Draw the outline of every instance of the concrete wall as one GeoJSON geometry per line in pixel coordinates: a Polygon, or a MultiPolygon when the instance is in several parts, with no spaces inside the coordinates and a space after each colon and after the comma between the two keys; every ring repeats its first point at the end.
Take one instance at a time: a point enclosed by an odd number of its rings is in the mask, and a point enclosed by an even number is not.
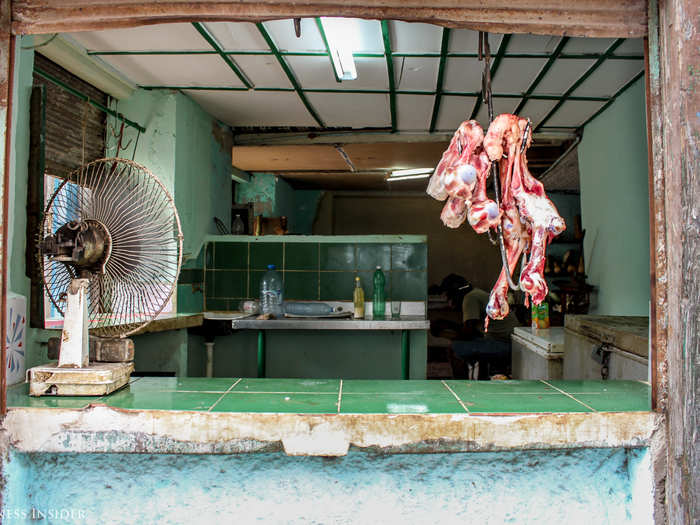
{"type": "Polygon", "coordinates": [[[4,471],[5,485],[2,509],[8,523],[33,523],[30,518],[53,513],[54,520],[38,519],[38,523],[234,523],[387,523],[502,524],[547,523],[641,525],[652,522],[648,449],[581,449],[566,451],[529,451],[490,453],[416,454],[377,455],[353,449],[344,457],[290,457],[278,452],[223,455],[64,454],[11,454],[4,471]]]}
{"type": "Polygon", "coordinates": [[[584,250],[588,282],[597,288],[591,299],[591,313],[607,315],[648,315],[650,291],[650,279],[648,167],[644,83],[642,78],[604,112],[585,127],[582,141],[579,147],[582,221],[586,233],[584,250]]]}

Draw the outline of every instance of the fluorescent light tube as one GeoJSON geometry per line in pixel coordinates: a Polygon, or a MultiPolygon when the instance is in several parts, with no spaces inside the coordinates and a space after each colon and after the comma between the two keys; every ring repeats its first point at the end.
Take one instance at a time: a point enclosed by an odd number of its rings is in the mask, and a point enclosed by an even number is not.
{"type": "Polygon", "coordinates": [[[391,181],[396,181],[416,179],[422,179],[430,177],[431,173],[424,173],[420,174],[409,175],[397,176],[391,176],[386,179],[388,182],[391,181]]]}
{"type": "Polygon", "coordinates": [[[337,77],[341,80],[353,80],[357,78],[357,73],[353,56],[353,49],[356,38],[357,27],[353,19],[343,18],[335,18],[321,17],[321,23],[323,27],[327,42],[331,58],[337,77]]]}
{"type": "Polygon", "coordinates": [[[424,175],[429,176],[434,170],[434,168],[416,168],[414,169],[409,169],[395,170],[391,172],[391,178],[398,177],[416,175],[424,175]]]}

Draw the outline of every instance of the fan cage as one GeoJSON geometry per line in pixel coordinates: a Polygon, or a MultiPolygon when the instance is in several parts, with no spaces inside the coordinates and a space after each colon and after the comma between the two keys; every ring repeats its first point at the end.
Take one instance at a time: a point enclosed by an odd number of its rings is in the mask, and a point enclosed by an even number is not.
{"type": "MultiPolygon", "coordinates": [[[[145,167],[128,159],[103,158],[84,165],[69,174],[49,199],[42,222],[41,238],[54,233],[66,222],[93,219],[104,225],[111,236],[112,248],[103,273],[93,274],[87,287],[89,332],[102,337],[123,338],[141,330],[161,313],[175,292],[182,261],[183,238],[180,220],[172,197],[161,181],[145,167]]],[[[50,258],[41,252],[41,243],[39,248],[44,288],[51,302],[60,314],[64,315],[64,298],[70,282],[78,276],[73,266],[50,258]]]]}

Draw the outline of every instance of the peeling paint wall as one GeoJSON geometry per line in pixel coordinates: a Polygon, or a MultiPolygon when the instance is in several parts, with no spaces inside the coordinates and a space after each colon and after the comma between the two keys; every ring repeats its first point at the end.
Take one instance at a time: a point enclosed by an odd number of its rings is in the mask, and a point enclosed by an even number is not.
{"type": "Polygon", "coordinates": [[[31,521],[9,519],[15,513],[63,513],[64,520],[48,520],[63,523],[296,523],[479,523],[483,524],[522,523],[605,523],[641,525],[652,521],[648,449],[585,449],[565,451],[526,451],[498,453],[420,454],[377,455],[352,449],[344,458],[292,457],[277,452],[230,455],[34,454],[11,453],[5,468],[6,487],[2,510],[10,523],[31,521]]]}

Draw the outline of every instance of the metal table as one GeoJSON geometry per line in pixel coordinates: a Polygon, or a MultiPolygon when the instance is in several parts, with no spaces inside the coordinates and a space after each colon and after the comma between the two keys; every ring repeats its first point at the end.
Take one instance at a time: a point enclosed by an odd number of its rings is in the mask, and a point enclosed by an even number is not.
{"type": "Polygon", "coordinates": [[[262,320],[249,318],[235,319],[233,315],[214,313],[205,313],[205,318],[222,320],[227,319],[232,319],[232,328],[236,330],[241,329],[258,330],[257,351],[257,377],[265,377],[265,361],[266,357],[265,344],[265,330],[401,330],[401,347],[402,375],[403,379],[409,379],[410,354],[409,349],[409,336],[410,330],[429,330],[430,322],[423,316],[404,316],[397,318],[381,320],[369,319],[356,320],[351,318],[297,318],[262,320]]]}

